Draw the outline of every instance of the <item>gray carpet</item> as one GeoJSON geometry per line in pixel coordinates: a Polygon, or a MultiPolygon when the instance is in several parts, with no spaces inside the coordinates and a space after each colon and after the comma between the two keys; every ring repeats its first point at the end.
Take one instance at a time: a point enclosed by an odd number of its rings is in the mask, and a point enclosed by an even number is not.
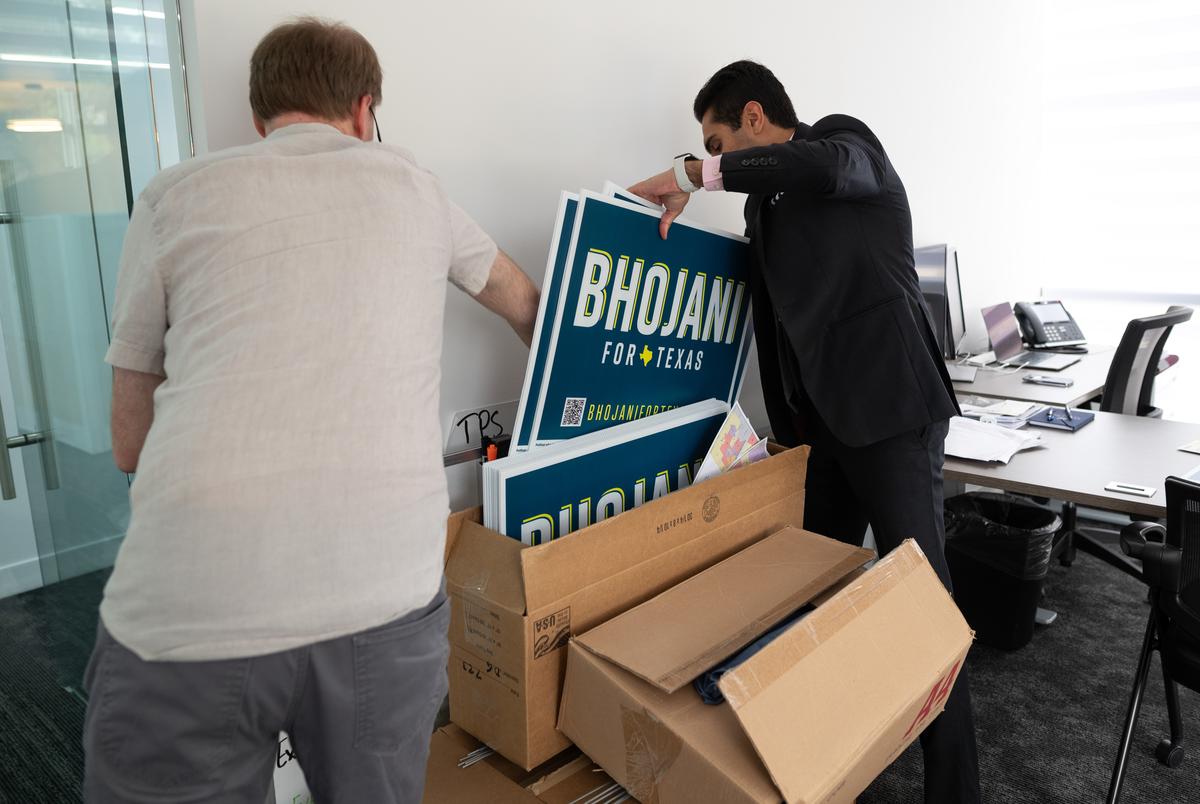
{"type": "MultiPolygon", "coordinates": [[[[1057,624],[1037,632],[1031,645],[1012,653],[976,646],[970,656],[985,800],[994,804],[1101,802],[1106,791],[1147,613],[1144,586],[1082,553],[1071,571],[1053,565],[1045,605],[1060,612],[1057,624]]],[[[0,804],[64,804],[78,801],[83,759],[79,741],[84,709],[82,700],[64,688],[77,688],[93,642],[97,607],[107,572],[100,572],[0,602],[0,804]]],[[[1161,677],[1156,660],[1131,758],[1123,802],[1130,804],[1181,804],[1200,801],[1200,748],[1175,771],[1158,764],[1151,751],[1167,729],[1161,677]]],[[[921,802],[920,748],[914,745],[859,800],[861,804],[921,802]]],[[[1185,725],[1200,730],[1200,695],[1182,691],[1185,725]]]]}
{"type": "Polygon", "coordinates": [[[98,605],[110,571],[103,570],[0,601],[0,804],[66,804],[79,801],[83,762],[81,737],[85,705],[80,685],[95,638],[98,605]]]}
{"type": "MultiPolygon", "coordinates": [[[[1103,802],[1107,791],[1149,610],[1144,585],[1082,552],[1071,569],[1052,564],[1044,606],[1060,613],[1056,624],[1036,631],[1032,643],[1011,653],[976,645],[970,653],[971,687],[977,726],[984,800],[996,804],[1066,804],[1103,802]]],[[[1181,767],[1173,770],[1159,764],[1153,756],[1154,747],[1168,732],[1161,668],[1156,655],[1133,744],[1122,799],[1127,804],[1193,804],[1200,801],[1200,745],[1193,748],[1181,767]]],[[[859,798],[859,804],[922,801],[920,746],[914,745],[859,798]]],[[[1200,729],[1200,695],[1180,688],[1185,731],[1200,729]]]]}

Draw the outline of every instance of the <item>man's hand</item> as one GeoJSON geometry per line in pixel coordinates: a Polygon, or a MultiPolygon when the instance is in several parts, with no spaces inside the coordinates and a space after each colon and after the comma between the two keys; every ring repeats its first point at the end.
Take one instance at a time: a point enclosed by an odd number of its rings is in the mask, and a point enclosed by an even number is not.
{"type": "Polygon", "coordinates": [[[628,188],[630,192],[653,203],[663,206],[664,212],[660,221],[660,235],[665,241],[670,224],[681,214],[689,200],[689,193],[682,191],[675,178],[673,169],[669,169],[628,188]]]}

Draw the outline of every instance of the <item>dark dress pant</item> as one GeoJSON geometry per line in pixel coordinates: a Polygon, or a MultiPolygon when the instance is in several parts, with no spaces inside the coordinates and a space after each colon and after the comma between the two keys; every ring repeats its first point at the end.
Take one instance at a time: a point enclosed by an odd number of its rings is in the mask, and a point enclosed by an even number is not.
{"type": "MultiPolygon", "coordinates": [[[[811,448],[806,484],[805,526],[808,530],[861,547],[869,523],[880,555],[885,555],[907,538],[915,539],[947,588],[953,591],[944,551],[943,494],[944,441],[948,431],[948,421],[942,421],[863,447],[848,447],[835,438],[806,399],[796,420],[797,431],[811,448]]],[[[968,667],[965,663],[943,712],[921,735],[925,777],[925,801],[929,804],[974,804],[981,801],[976,740],[969,690],[968,667]]]]}

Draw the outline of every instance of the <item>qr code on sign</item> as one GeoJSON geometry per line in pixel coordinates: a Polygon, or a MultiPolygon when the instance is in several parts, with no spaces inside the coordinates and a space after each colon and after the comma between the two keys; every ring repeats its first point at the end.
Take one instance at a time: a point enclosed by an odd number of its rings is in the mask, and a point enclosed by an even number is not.
{"type": "Polygon", "coordinates": [[[566,398],[560,426],[565,427],[577,427],[581,426],[586,402],[586,398],[571,398],[566,398]]]}

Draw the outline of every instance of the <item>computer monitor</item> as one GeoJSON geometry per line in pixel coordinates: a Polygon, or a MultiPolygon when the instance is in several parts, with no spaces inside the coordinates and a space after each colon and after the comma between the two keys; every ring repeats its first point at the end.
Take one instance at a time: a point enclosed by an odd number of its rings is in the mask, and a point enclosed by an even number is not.
{"type": "Polygon", "coordinates": [[[952,359],[965,332],[965,314],[962,300],[958,261],[956,250],[947,244],[938,244],[914,249],[915,265],[922,293],[929,309],[936,338],[943,355],[952,359]]]}

